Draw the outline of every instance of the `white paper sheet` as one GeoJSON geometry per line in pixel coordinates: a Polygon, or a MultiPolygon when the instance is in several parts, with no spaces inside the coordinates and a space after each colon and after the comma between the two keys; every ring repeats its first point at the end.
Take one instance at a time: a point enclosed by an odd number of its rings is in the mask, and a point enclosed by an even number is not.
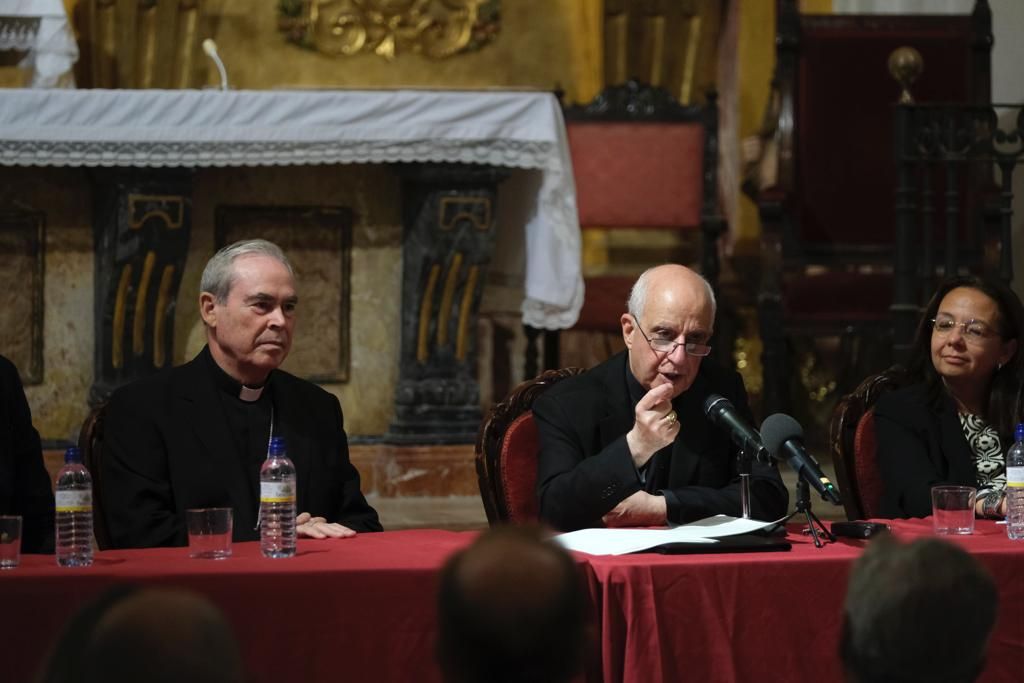
{"type": "Polygon", "coordinates": [[[769,522],[719,515],[684,525],[662,529],[594,528],[565,533],[555,536],[554,540],[568,550],[583,552],[594,555],[619,555],[641,551],[667,543],[716,543],[718,538],[757,531],[773,526],[779,522],[769,522]]]}

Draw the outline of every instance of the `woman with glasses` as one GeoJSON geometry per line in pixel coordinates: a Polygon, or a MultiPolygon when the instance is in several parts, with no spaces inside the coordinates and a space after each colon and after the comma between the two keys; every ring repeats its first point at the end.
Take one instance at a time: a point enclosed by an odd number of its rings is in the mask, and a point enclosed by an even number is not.
{"type": "Polygon", "coordinates": [[[912,348],[908,370],[911,386],[882,395],[874,408],[878,448],[878,459],[883,485],[881,510],[884,517],[922,517],[932,514],[930,488],[942,484],[974,486],[978,489],[976,514],[981,517],[1000,518],[1005,516],[1005,453],[1012,444],[1015,424],[1022,419],[1020,399],[1024,378],[1024,354],[1018,352],[1018,339],[1024,327],[1024,308],[1014,292],[998,282],[976,277],[954,277],[943,282],[926,308],[912,348]]]}

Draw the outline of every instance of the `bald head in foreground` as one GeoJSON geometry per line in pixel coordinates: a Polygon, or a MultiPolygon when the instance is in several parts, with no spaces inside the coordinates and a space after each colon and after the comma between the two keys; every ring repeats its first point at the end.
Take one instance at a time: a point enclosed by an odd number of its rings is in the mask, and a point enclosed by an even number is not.
{"type": "Polygon", "coordinates": [[[996,618],[998,595],[994,580],[975,558],[957,546],[937,538],[924,538],[904,545],[888,536],[873,541],[852,568],[845,604],[840,650],[847,681],[851,683],[969,683],[977,679],[983,670],[988,643],[996,618]]]}
{"type": "Polygon", "coordinates": [[[119,585],[108,590],[82,607],[66,625],[39,679],[41,683],[123,683],[138,681],[150,683],[241,683],[247,680],[239,646],[230,626],[222,613],[204,597],[186,590],[167,588],[145,588],[129,585],[119,585]]]}
{"type": "MultiPolygon", "coordinates": [[[[699,274],[681,265],[669,264],[649,269],[637,279],[620,322],[626,350],[584,374],[561,381],[537,400],[533,408],[540,438],[538,492],[542,520],[563,531],[596,526],[650,526],[693,521],[718,514],[741,515],[737,453],[727,434],[711,425],[703,413],[703,403],[710,394],[721,394],[753,423],[742,378],[734,371],[705,358],[710,354],[717,302],[711,287],[699,274]]],[[[784,516],[789,496],[774,465],[755,463],[751,478],[752,516],[766,521],[784,516]]]]}
{"type": "Polygon", "coordinates": [[[484,532],[469,548],[454,555],[442,570],[438,602],[439,620],[438,660],[447,683],[569,682],[581,669],[586,636],[586,601],[581,576],[573,560],[565,550],[544,539],[539,529],[531,527],[503,526],[484,532]]]}
{"type": "Polygon", "coordinates": [[[84,681],[116,683],[146,680],[150,683],[171,683],[187,681],[194,683],[241,683],[245,678],[241,655],[231,629],[221,612],[206,599],[187,591],[166,589],[148,589],[117,604],[98,622],[83,662],[84,681]]]}

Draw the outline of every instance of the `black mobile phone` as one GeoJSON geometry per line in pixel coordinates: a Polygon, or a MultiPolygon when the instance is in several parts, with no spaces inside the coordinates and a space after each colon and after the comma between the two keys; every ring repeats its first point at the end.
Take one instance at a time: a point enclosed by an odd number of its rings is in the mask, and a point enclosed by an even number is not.
{"type": "Polygon", "coordinates": [[[889,524],[861,521],[838,521],[831,524],[831,531],[835,536],[862,539],[868,539],[880,533],[885,532],[890,530],[889,524]]]}

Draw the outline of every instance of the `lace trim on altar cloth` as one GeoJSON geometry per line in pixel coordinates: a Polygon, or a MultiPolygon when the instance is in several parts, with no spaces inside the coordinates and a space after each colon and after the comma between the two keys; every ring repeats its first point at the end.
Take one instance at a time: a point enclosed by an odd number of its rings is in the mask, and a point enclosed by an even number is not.
{"type": "Polygon", "coordinates": [[[546,169],[561,172],[560,165],[551,153],[553,143],[542,141],[488,140],[470,141],[453,140],[308,142],[223,142],[53,141],[0,139],[0,165],[106,167],[110,166],[169,167],[271,166],[370,163],[431,162],[471,163],[514,168],[546,169]]]}
{"type": "Polygon", "coordinates": [[[16,17],[0,15],[0,50],[11,51],[26,51],[32,49],[36,43],[41,19],[37,17],[16,17]]]}

